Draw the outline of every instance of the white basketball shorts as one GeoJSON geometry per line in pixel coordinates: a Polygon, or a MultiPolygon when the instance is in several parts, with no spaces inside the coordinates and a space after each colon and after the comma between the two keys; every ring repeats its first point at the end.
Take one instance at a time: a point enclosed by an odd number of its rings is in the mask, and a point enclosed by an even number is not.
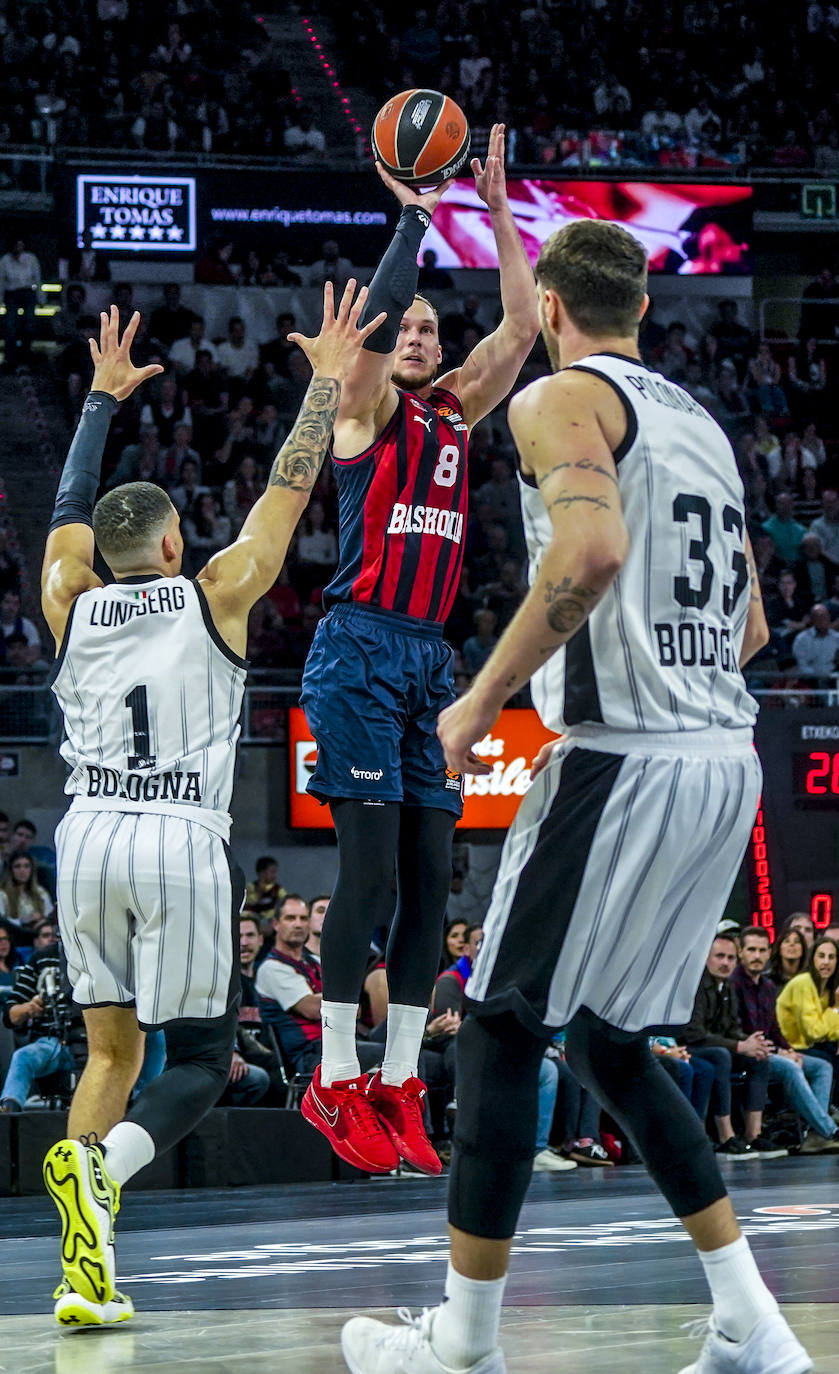
{"type": "Polygon", "coordinates": [[[223,1016],[235,1002],[239,992],[238,935],[233,931],[245,892],[240,870],[233,869],[224,839],[196,822],[161,815],[69,810],[56,830],[58,914],[75,1001],[85,1007],[136,1005],[138,1022],[145,1029],[155,1029],[172,1022],[206,1022],[223,1016]]]}

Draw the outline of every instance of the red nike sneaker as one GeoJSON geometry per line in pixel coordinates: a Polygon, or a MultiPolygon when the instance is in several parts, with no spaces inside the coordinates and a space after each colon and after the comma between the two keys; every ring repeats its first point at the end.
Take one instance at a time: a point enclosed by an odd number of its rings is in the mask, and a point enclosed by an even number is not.
{"type": "Polygon", "coordinates": [[[398,1167],[399,1157],[387,1131],[374,1110],[366,1094],[367,1077],[334,1083],[330,1088],[321,1083],[321,1069],[319,1065],[301,1103],[302,1116],[324,1135],[337,1155],[346,1162],[369,1173],[389,1173],[398,1167]]]}
{"type": "Polygon", "coordinates": [[[401,1158],[423,1172],[432,1175],[439,1175],[443,1166],[427,1136],[423,1122],[422,1106],[426,1093],[426,1086],[419,1078],[411,1077],[400,1086],[385,1085],[378,1071],[368,1084],[367,1094],[368,1099],[391,1138],[401,1158]]]}

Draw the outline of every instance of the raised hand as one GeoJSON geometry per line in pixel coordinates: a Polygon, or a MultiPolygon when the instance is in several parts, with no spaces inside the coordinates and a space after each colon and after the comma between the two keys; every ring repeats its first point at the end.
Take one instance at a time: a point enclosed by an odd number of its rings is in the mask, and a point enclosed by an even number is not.
{"type": "Polygon", "coordinates": [[[119,317],[116,305],[111,305],[109,313],[100,312],[100,336],[98,344],[94,339],[90,339],[90,350],[94,365],[94,374],[91,389],[106,392],[120,402],[128,398],[143,382],[165,371],[160,364],[150,364],[142,368],[135,367],[130,356],[130,348],[140,322],[140,313],[135,311],[119,340],[119,317]]]}
{"type": "Polygon", "coordinates": [[[386,312],[381,312],[363,328],[358,329],[358,321],[368,296],[368,287],[362,287],[354,301],[357,281],[349,278],[337,312],[334,307],[334,290],[331,281],[324,284],[324,307],[323,320],[319,334],[313,339],[296,332],[289,333],[288,339],[301,347],[316,373],[343,382],[352,370],[365,341],[386,320],[386,312]]]}
{"type": "Polygon", "coordinates": [[[378,174],[385,185],[395,196],[401,205],[415,205],[425,210],[430,218],[436,208],[451,180],[443,182],[427,191],[420,193],[404,183],[398,181],[388,173],[379,161],[375,163],[378,174]]]}
{"type": "Polygon", "coordinates": [[[478,158],[473,158],[469,164],[475,178],[476,191],[491,211],[503,209],[507,203],[506,183],[504,162],[505,148],[505,124],[493,124],[490,135],[486,160],[483,166],[478,158]]]}

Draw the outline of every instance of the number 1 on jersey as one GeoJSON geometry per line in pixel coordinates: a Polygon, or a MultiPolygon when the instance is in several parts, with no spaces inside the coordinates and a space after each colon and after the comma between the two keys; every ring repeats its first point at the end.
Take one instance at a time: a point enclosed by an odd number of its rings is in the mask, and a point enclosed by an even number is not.
{"type": "Polygon", "coordinates": [[[131,714],[134,752],[128,755],[128,770],[154,767],[156,763],[156,754],[152,753],[147,689],[146,685],[137,685],[125,698],[125,706],[131,714]]]}

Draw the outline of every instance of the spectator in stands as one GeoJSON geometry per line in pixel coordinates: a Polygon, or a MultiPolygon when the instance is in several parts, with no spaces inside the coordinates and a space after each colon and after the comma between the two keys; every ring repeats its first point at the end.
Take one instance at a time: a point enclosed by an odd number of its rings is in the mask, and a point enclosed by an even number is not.
{"type": "Polygon", "coordinates": [[[313,586],[325,584],[338,562],[338,546],[334,530],[327,526],[325,506],[321,500],[313,497],[305,513],[297,539],[297,552],[300,572],[309,589],[313,586]]]}
{"type": "MultiPolygon", "coordinates": [[[[213,353],[202,345],[196,352],[195,367],[188,373],[184,381],[184,394],[187,399],[192,416],[197,449],[204,454],[214,453],[221,439],[223,428],[222,417],[227,413],[229,396],[220,370],[214,361],[213,353]]],[[[209,459],[203,466],[209,480],[213,477],[213,463],[209,459]]]]}
{"type": "Polygon", "coordinates": [[[0,1003],[5,999],[5,990],[12,987],[16,970],[22,962],[16,941],[16,929],[12,923],[0,918],[0,1003]]]}
{"type": "MultiPolygon", "coordinates": [[[[302,277],[290,267],[288,253],[282,251],[276,253],[272,259],[271,268],[274,280],[271,284],[281,287],[298,287],[302,285],[302,277]]],[[[294,328],[293,315],[291,328],[294,328]]]]}
{"type": "Polygon", "coordinates": [[[780,1031],[775,1010],[776,993],[773,983],[764,973],[769,957],[770,945],[768,932],[758,927],[748,927],[741,932],[738,964],[731,976],[731,984],[734,989],[738,1023],[749,1034],[759,1032],[775,1046],[769,1058],[769,1082],[780,1086],[787,1104],[805,1120],[811,1128],[801,1147],[802,1154],[839,1152],[839,1129],[828,1113],[832,1087],[832,1072],[829,1064],[816,1056],[805,1056],[793,1049],[780,1031]]]}
{"type": "Polygon", "coordinates": [[[778,492],[775,503],[775,513],[763,525],[764,530],[771,536],[778,554],[784,563],[792,567],[798,559],[802,540],[808,531],[794,517],[794,502],[792,494],[788,492],[778,492]]]}
{"type": "Polygon", "coordinates": [[[700,358],[693,358],[687,364],[681,385],[702,406],[712,412],[718,400],[717,394],[707,379],[700,358]]]}
{"type": "Polygon", "coordinates": [[[106,483],[107,488],[111,489],[126,482],[143,481],[160,483],[164,470],[164,460],[156,425],[141,425],[139,442],[130,444],[123,449],[116,467],[106,483]]]}
{"type": "Polygon", "coordinates": [[[264,945],[259,916],[254,912],[249,912],[245,907],[239,917],[239,943],[240,971],[243,987],[243,998],[248,993],[248,1005],[255,1006],[257,1002],[254,983],[257,967],[267,953],[264,945]]]}
{"type": "Polygon", "coordinates": [[[205,335],[205,321],[201,315],[193,315],[190,321],[188,333],[174,342],[170,348],[169,360],[179,374],[191,374],[197,368],[197,356],[200,350],[208,353],[212,362],[216,363],[217,355],[215,347],[205,335]]]}
{"type": "Polygon", "coordinates": [[[498,634],[502,633],[514,616],[526,593],[527,589],[524,579],[522,566],[516,559],[508,558],[502,563],[499,577],[494,581],[483,585],[479,590],[479,595],[488,608],[496,614],[498,634]]]}
{"type": "Polygon", "coordinates": [[[10,834],[8,856],[10,858],[18,854],[28,854],[39,867],[37,875],[44,885],[51,888],[54,884],[56,861],[56,853],[52,845],[37,842],[37,829],[34,823],[26,817],[16,822],[10,834]]]}
{"type": "Polygon", "coordinates": [[[654,353],[654,360],[658,371],[670,379],[679,380],[684,378],[688,363],[694,359],[693,350],[686,345],[687,329],[682,321],[673,321],[668,325],[664,342],[654,353]]]}
{"type": "Polygon", "coordinates": [[[804,677],[816,679],[821,685],[830,686],[839,668],[839,633],[831,628],[830,613],[824,603],[816,603],[809,611],[809,627],[799,632],[793,641],[792,652],[799,670],[804,677]]]}
{"type": "Polygon", "coordinates": [[[462,307],[446,314],[440,320],[439,329],[441,344],[451,346],[460,352],[464,349],[466,332],[471,329],[476,331],[480,339],[486,332],[479,318],[481,307],[481,300],[475,293],[471,293],[464,298],[462,307]]]}
{"type": "Polygon", "coordinates": [[[259,363],[259,351],[257,345],[246,338],[246,329],[244,321],[240,316],[232,316],[228,323],[228,339],[217,348],[216,360],[224,373],[229,377],[243,380],[250,377],[259,363]]]}
{"type": "Polygon", "coordinates": [[[751,413],[744,393],[738,382],[734,364],[723,361],[720,367],[717,379],[717,397],[711,409],[714,416],[731,437],[737,434],[741,426],[749,417],[751,413]]]}
{"type": "MultiPolygon", "coordinates": [[[[285,1058],[294,1073],[312,1073],[321,1060],[322,1044],[320,1011],[322,992],[320,964],[305,948],[309,933],[309,911],[307,903],[297,894],[287,894],[278,908],[272,923],[275,934],[274,946],[257,970],[256,985],[263,1021],[274,1028],[285,1058]]],[[[381,1047],[358,1041],[357,1048],[362,1070],[370,1069],[381,1057],[381,1047]]]]}
{"type": "Polygon", "coordinates": [[[279,872],[278,863],[274,856],[264,855],[257,859],[255,867],[255,879],[246,885],[245,910],[261,917],[272,915],[279,902],[285,898],[286,892],[279,882],[278,876],[279,872]]]}
{"type": "Polygon", "coordinates": [[[803,936],[808,952],[812,949],[816,936],[816,932],[812,917],[808,911],[793,912],[784,924],[784,930],[793,929],[799,931],[803,936]]]}
{"type": "Polygon", "coordinates": [[[35,255],[27,251],[24,240],[18,238],[0,259],[0,289],[6,308],[4,328],[4,366],[7,371],[14,370],[18,363],[29,361],[34,319],[34,313],[41,282],[41,267],[35,255]]]}
{"type": "Polygon", "coordinates": [[[821,551],[832,564],[839,566],[839,494],[833,487],[823,491],[822,502],[822,515],[810,524],[810,532],[817,535],[821,543],[821,551]]]}
{"type": "Polygon", "coordinates": [[[260,460],[268,467],[273,460],[282,441],[281,430],[277,408],[271,402],[263,405],[255,418],[253,426],[253,438],[254,446],[260,460]]]}
{"type": "Polygon", "coordinates": [[[777,580],[783,570],[783,563],[778,557],[772,537],[763,528],[754,532],[752,540],[755,562],[761,586],[765,593],[774,590],[777,584],[777,580]]]}
{"type": "Polygon", "coordinates": [[[287,155],[298,157],[304,160],[318,157],[326,151],[326,141],[323,132],[315,126],[313,113],[309,107],[300,106],[283,134],[283,150],[287,155]]]}
{"type": "Polygon", "coordinates": [[[11,854],[0,883],[0,887],[6,899],[5,914],[21,928],[34,928],[38,922],[52,914],[54,905],[49,893],[37,880],[34,860],[29,854],[11,854]]]}
{"type": "Polygon", "coordinates": [[[426,249],[422,256],[422,265],[419,270],[418,279],[418,291],[423,292],[430,290],[444,290],[453,289],[455,283],[449,272],[437,266],[438,254],[432,249],[426,249]]]}
{"type": "Polygon", "coordinates": [[[330,894],[321,894],[311,899],[309,904],[310,914],[310,924],[309,935],[305,947],[309,954],[320,962],[320,947],[322,928],[331,898],[330,894]]]}
{"type": "Polygon", "coordinates": [[[341,256],[337,240],[331,239],[324,242],[321,249],[322,257],[311,265],[309,277],[309,286],[322,287],[326,281],[332,282],[337,300],[346,287],[347,280],[355,273],[350,259],[341,256]]]}
{"type": "Polygon", "coordinates": [[[473,676],[479,672],[489,657],[498,641],[495,631],[497,620],[495,612],[487,608],[479,608],[474,614],[475,634],[468,638],[463,647],[463,658],[466,671],[473,676]]]}
{"type": "Polygon", "coordinates": [[[801,441],[802,466],[806,468],[819,469],[827,462],[827,454],[824,442],[818,433],[818,428],[815,422],[811,420],[806,423],[803,430],[801,441]]]}
{"type": "Polygon", "coordinates": [[[812,282],[802,292],[802,305],[799,337],[803,340],[835,340],[839,324],[839,285],[831,268],[823,267],[812,282]]]}
{"type": "Polygon", "coordinates": [[[18,592],[11,590],[7,590],[0,599],[0,633],[6,641],[12,634],[23,635],[30,647],[40,649],[40,637],[34,623],[22,614],[20,596],[18,592]]]}
{"type": "Polygon", "coordinates": [[[53,915],[36,923],[31,932],[33,953],[29,957],[28,962],[32,962],[36,952],[54,945],[59,940],[59,931],[57,917],[53,915]]]}
{"type": "Polygon", "coordinates": [[[19,596],[21,588],[21,572],[19,560],[8,550],[8,531],[0,525],[0,600],[9,591],[19,596]]]}
{"type": "Polygon", "coordinates": [[[815,941],[810,951],[806,970],[792,978],[780,992],[776,1005],[779,1024],[782,1033],[795,1050],[824,1059],[830,1064],[834,1078],[834,1094],[839,1066],[837,1059],[837,1044],[839,1040],[839,968],[837,964],[837,946],[831,938],[822,937],[815,941]]]}
{"type": "Polygon", "coordinates": [[[780,365],[773,357],[768,344],[760,343],[756,357],[751,359],[747,365],[746,384],[746,394],[755,413],[766,417],[779,418],[789,416],[789,406],[781,382],[782,375],[780,365]]]}
{"type": "Polygon", "coordinates": [[[680,1046],[673,1037],[657,1036],[651,1039],[651,1048],[662,1067],[674,1081],[690,1102],[704,1126],[710,1104],[715,1075],[712,1063],[699,1057],[691,1056],[685,1046],[680,1046]]]}
{"type": "Polygon", "coordinates": [[[791,650],[793,637],[806,627],[809,611],[808,599],[798,590],[794,574],[786,568],[779,576],[777,593],[766,600],[766,618],[773,636],[775,652],[781,656],[787,656],[791,650]]]}
{"type": "Polygon", "coordinates": [[[99,250],[94,245],[90,228],[84,228],[82,235],[82,244],[70,256],[68,265],[70,281],[74,283],[91,282],[108,282],[111,277],[107,254],[99,250]]]}
{"type": "Polygon", "coordinates": [[[172,444],[161,454],[161,478],[166,483],[177,480],[185,461],[191,461],[198,466],[200,478],[202,465],[199,452],[193,445],[193,430],[191,421],[181,420],[174,424],[172,444]]]}
{"type": "Polygon", "coordinates": [[[64,348],[57,359],[57,370],[64,383],[66,403],[75,423],[92,377],[93,368],[90,350],[90,339],[98,337],[98,323],[93,315],[79,315],[76,338],[64,348]]]}
{"type": "Polygon", "coordinates": [[[163,303],[152,311],[149,322],[149,331],[152,337],[156,338],[168,349],[178,340],[189,336],[195,313],[181,303],[181,289],[179,283],[169,283],[163,286],[163,303]]]}
{"type": "Polygon", "coordinates": [[[211,557],[229,544],[231,539],[231,524],[229,518],[221,513],[218,503],[213,495],[209,493],[200,497],[193,515],[184,519],[182,526],[183,539],[189,554],[188,562],[194,576],[211,557]]]}
{"type": "Polygon", "coordinates": [[[481,41],[476,35],[469,39],[467,53],[460,59],[458,76],[459,80],[459,87],[468,95],[478,86],[485,74],[491,73],[493,64],[491,59],[483,49],[481,41]]]}
{"type": "Polygon", "coordinates": [[[0,1113],[16,1113],[22,1110],[39,1079],[56,1072],[74,1073],[86,1059],[86,1039],[81,1009],[73,1001],[64,958],[58,943],[54,940],[35,952],[29,962],[17,967],[12,987],[7,993],[2,1006],[2,1024],[21,1033],[28,1029],[29,1041],[15,1051],[0,1093],[0,1113]],[[51,997],[38,990],[51,982],[55,989],[51,997]]]}
{"type": "Polygon", "coordinates": [[[770,1043],[760,1032],[748,1037],[737,1022],[733,991],[729,981],[737,961],[737,945],[733,935],[725,934],[714,939],[696,998],[691,1019],[682,1036],[691,1054],[711,1062],[715,1075],[712,1103],[719,1143],[718,1152],[734,1159],[765,1152],[762,1134],[762,1118],[768,1092],[770,1043]],[[745,1137],[736,1137],[731,1120],[731,1071],[746,1071],[745,1137]]]}
{"type": "Polygon", "coordinates": [[[277,335],[259,348],[262,368],[271,368],[270,376],[288,376],[288,360],[291,354],[297,351],[297,345],[288,341],[288,334],[296,328],[295,314],[289,310],[278,313],[276,320],[277,335]]]}
{"type": "Polygon", "coordinates": [[[729,298],[718,303],[718,318],[709,331],[716,342],[718,355],[721,360],[729,358],[735,365],[739,377],[743,375],[753,340],[752,332],[739,318],[739,305],[737,300],[729,298]]]}
{"type": "Polygon", "coordinates": [[[179,422],[189,426],[193,424],[191,410],[184,402],[179,390],[177,378],[172,374],[160,378],[159,393],[143,405],[140,414],[140,426],[152,426],[156,428],[161,446],[165,450],[173,444],[175,436],[175,427],[179,422]]]}
{"type": "Polygon", "coordinates": [[[70,343],[76,338],[80,316],[85,312],[86,292],[83,285],[76,283],[71,283],[63,288],[62,297],[62,305],[51,321],[54,337],[59,344],[65,345],[70,343]]]}
{"type": "Polygon", "coordinates": [[[233,536],[238,535],[249,512],[265,488],[265,483],[253,456],[245,455],[239,464],[233,478],[226,482],[223,489],[223,509],[229,520],[233,536]]]}
{"type": "Polygon", "coordinates": [[[704,152],[715,150],[719,146],[722,135],[722,122],[719,116],[711,109],[707,99],[703,97],[690,109],[685,117],[685,130],[689,144],[693,147],[704,152]]]}
{"type": "Polygon", "coordinates": [[[655,147],[666,146],[676,140],[682,129],[682,118],[669,107],[665,96],[659,95],[655,100],[652,108],[642,115],[640,127],[642,135],[651,141],[655,147]]]}
{"type": "Polygon", "coordinates": [[[835,566],[823,556],[821,540],[817,534],[809,532],[803,539],[801,545],[801,556],[793,571],[804,596],[813,603],[826,601],[830,593],[835,566]]]}

